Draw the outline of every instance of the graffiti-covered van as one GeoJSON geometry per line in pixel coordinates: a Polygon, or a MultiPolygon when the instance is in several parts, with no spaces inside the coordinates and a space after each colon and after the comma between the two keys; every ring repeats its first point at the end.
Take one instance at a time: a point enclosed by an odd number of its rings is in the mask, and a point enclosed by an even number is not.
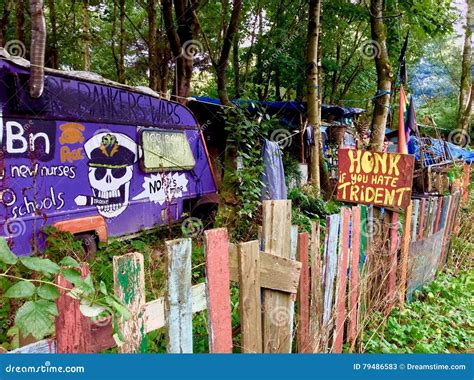
{"type": "Polygon", "coordinates": [[[26,255],[44,249],[44,237],[41,231],[44,226],[52,225],[81,237],[92,236],[105,243],[109,237],[127,235],[180,220],[184,210],[206,199],[215,199],[216,188],[206,149],[198,123],[190,111],[183,105],[163,99],[148,89],[138,89],[114,83],[90,73],[69,73],[53,70],[46,70],[43,96],[36,99],[30,97],[28,90],[29,64],[26,60],[1,57],[0,62],[0,210],[1,216],[0,235],[5,237],[12,251],[18,255],[26,255]]]}

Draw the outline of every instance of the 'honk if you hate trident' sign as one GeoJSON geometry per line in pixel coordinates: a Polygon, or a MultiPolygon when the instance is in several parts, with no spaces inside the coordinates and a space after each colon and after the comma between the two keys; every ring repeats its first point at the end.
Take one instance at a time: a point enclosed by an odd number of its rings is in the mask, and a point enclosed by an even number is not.
{"type": "Polygon", "coordinates": [[[399,210],[406,209],[410,201],[412,188],[414,165],[414,156],[405,154],[382,153],[351,149],[339,149],[338,154],[338,162],[339,176],[337,190],[337,199],[345,202],[374,205],[399,210]]]}

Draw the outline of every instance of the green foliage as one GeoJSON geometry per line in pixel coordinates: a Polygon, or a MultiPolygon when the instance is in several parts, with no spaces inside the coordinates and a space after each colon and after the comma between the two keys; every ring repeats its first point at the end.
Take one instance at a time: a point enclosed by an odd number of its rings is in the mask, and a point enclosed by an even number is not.
{"type": "MultiPolygon", "coordinates": [[[[41,339],[50,334],[54,331],[54,318],[59,314],[54,301],[59,298],[61,288],[68,296],[80,300],[83,314],[90,317],[97,317],[104,312],[112,317],[114,322],[119,317],[129,319],[129,312],[118,298],[108,295],[105,287],[101,284],[97,290],[90,275],[83,279],[78,269],[80,265],[74,258],[65,256],[58,264],[49,259],[37,257],[23,257],[17,260],[15,255],[10,251],[4,239],[0,238],[0,251],[0,283],[4,293],[0,310],[0,314],[7,313],[12,314],[10,304],[4,301],[8,299],[17,300],[23,304],[13,311],[14,317],[14,326],[10,327],[10,321],[0,327],[0,339],[5,328],[17,335],[21,333],[24,337],[30,334],[37,339],[41,339]],[[62,276],[73,285],[72,289],[63,288],[54,282],[57,275],[62,276]]],[[[54,252],[59,254],[61,250],[57,247],[49,247],[54,252]]],[[[117,344],[120,344],[121,337],[117,335],[117,344]]],[[[50,238],[49,243],[53,243],[50,238]]]]}
{"type": "Polygon", "coordinates": [[[395,309],[388,318],[382,329],[383,316],[379,314],[375,315],[368,331],[364,332],[364,351],[369,352],[422,353],[435,353],[468,352],[474,339],[474,316],[472,312],[472,300],[474,296],[474,271],[472,270],[454,276],[452,273],[439,273],[436,280],[416,293],[413,301],[405,306],[404,310],[395,309]]]}

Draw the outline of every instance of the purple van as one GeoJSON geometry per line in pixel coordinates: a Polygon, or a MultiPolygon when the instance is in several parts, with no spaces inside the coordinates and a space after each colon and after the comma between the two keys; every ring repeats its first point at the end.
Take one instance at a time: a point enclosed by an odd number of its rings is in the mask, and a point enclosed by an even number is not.
{"type": "Polygon", "coordinates": [[[0,235],[6,239],[12,251],[18,255],[26,255],[44,249],[44,239],[39,232],[44,225],[51,225],[82,238],[92,236],[99,241],[106,242],[109,237],[127,235],[180,220],[183,213],[216,201],[216,187],[206,148],[199,125],[193,115],[185,106],[161,98],[149,89],[129,87],[112,82],[90,73],[70,73],[46,69],[43,95],[37,99],[31,98],[28,91],[29,65],[26,60],[0,57],[0,235]]]}

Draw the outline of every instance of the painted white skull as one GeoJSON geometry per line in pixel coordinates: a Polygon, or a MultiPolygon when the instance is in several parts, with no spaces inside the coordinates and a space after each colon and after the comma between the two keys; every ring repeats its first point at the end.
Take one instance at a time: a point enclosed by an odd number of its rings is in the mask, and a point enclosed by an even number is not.
{"type": "Polygon", "coordinates": [[[133,174],[133,165],[119,168],[89,167],[89,180],[96,202],[97,208],[100,214],[107,218],[111,218],[116,217],[122,213],[127,207],[129,202],[130,184],[133,174]]]}

